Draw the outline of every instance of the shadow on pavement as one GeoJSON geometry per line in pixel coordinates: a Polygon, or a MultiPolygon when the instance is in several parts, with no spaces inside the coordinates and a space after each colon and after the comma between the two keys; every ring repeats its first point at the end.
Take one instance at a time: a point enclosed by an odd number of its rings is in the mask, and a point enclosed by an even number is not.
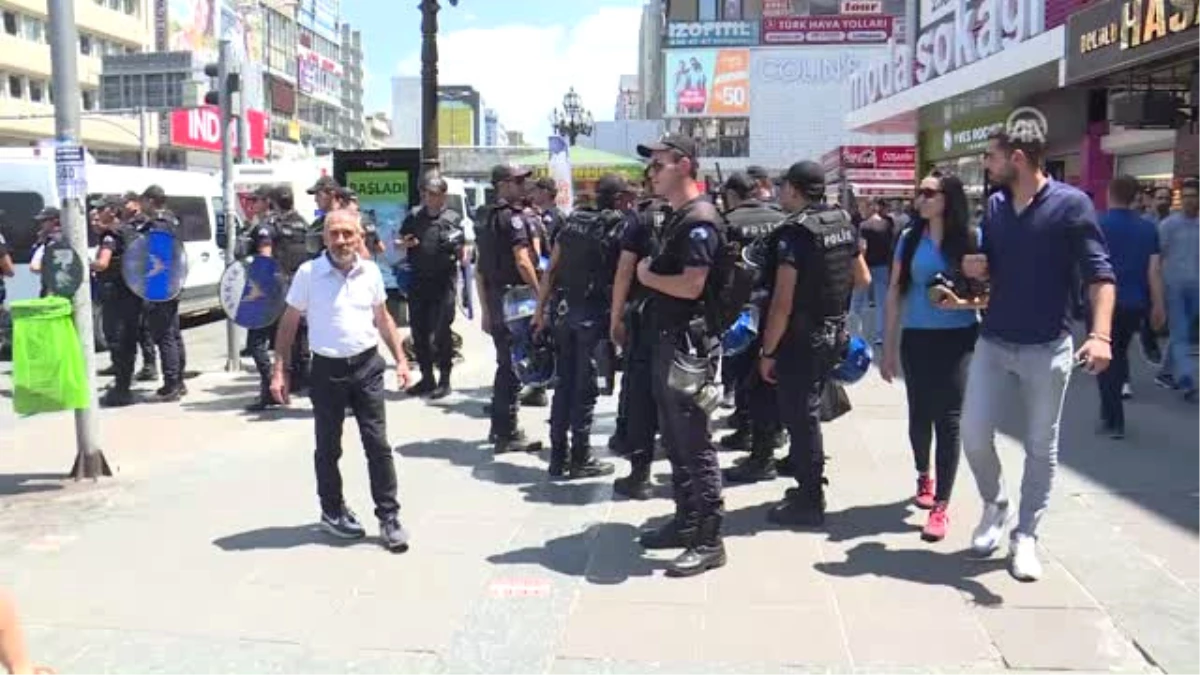
{"type": "Polygon", "coordinates": [[[394,452],[406,458],[423,459],[442,459],[456,466],[473,467],[490,459],[490,446],[485,443],[475,443],[454,439],[433,439],[431,440],[414,442],[400,445],[394,448],[394,452]]]}
{"type": "Polygon", "coordinates": [[[828,575],[846,578],[870,576],[890,578],[923,585],[951,587],[969,595],[974,603],[984,606],[998,606],[1004,599],[973,578],[1003,568],[1006,564],[1005,559],[972,560],[961,554],[943,554],[923,549],[907,550],[888,550],[884,544],[877,542],[865,542],[850,549],[844,562],[818,562],[813,569],[828,575]]]}
{"type": "Polygon", "coordinates": [[[590,526],[582,532],[548,540],[543,546],[524,548],[487,557],[490,563],[505,565],[521,565],[536,564],[560,574],[584,578],[588,583],[600,585],[613,585],[622,583],[631,577],[648,576],[666,565],[665,561],[645,558],[636,542],[637,530],[631,525],[624,523],[601,523],[590,526]]]}
{"type": "Polygon", "coordinates": [[[14,496],[59,490],[63,489],[62,481],[68,477],[64,474],[40,473],[32,474],[6,474],[0,475],[0,496],[14,496]]]}
{"type": "Polygon", "coordinates": [[[342,548],[364,543],[367,539],[350,540],[337,538],[321,530],[318,525],[311,523],[301,525],[265,527],[220,538],[213,541],[214,545],[226,552],[260,550],[285,550],[311,545],[321,545],[342,548]]]}

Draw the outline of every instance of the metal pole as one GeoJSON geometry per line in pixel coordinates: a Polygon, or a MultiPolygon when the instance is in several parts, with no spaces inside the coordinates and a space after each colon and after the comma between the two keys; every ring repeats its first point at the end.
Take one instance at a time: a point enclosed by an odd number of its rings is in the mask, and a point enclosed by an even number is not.
{"type": "MultiPolygon", "coordinates": [[[[51,0],[48,6],[52,77],[58,103],[55,110],[56,135],[59,146],[80,145],[81,128],[80,91],[77,62],[78,34],[75,21],[73,0],[51,0]]],[[[83,353],[89,400],[87,408],[75,411],[75,423],[77,452],[71,475],[76,479],[112,476],[111,471],[102,452],[97,445],[98,427],[96,412],[99,403],[95,383],[95,350],[90,275],[85,274],[73,298],[74,321],[78,340],[83,353]]],[[[61,203],[61,222],[65,235],[80,260],[87,261],[89,257],[86,225],[81,197],[65,195],[61,203]]]]}
{"type": "Polygon", "coordinates": [[[237,147],[236,162],[240,164],[246,163],[248,156],[248,148],[247,139],[248,135],[246,113],[247,115],[246,99],[244,91],[245,85],[245,81],[243,77],[237,94],[238,104],[238,111],[236,120],[237,128],[237,147]]]}
{"type": "MultiPolygon", "coordinates": [[[[232,116],[232,100],[227,87],[232,55],[232,43],[228,40],[221,40],[219,44],[218,76],[220,93],[222,192],[223,202],[226,264],[234,262],[237,239],[235,196],[233,181],[233,149],[230,143],[230,123],[232,116]]],[[[227,353],[226,372],[237,372],[241,371],[241,365],[237,338],[238,332],[231,316],[226,320],[227,353]]]]}
{"type": "Polygon", "coordinates": [[[421,30],[422,35],[422,164],[426,170],[435,170],[439,168],[438,103],[438,55],[437,44],[438,22],[437,15],[439,8],[437,0],[422,0],[421,6],[422,14],[421,30]]]}
{"type": "Polygon", "coordinates": [[[139,107],[137,113],[139,120],[139,137],[140,165],[143,167],[149,167],[149,158],[147,132],[147,125],[146,112],[143,107],[139,107]]]}

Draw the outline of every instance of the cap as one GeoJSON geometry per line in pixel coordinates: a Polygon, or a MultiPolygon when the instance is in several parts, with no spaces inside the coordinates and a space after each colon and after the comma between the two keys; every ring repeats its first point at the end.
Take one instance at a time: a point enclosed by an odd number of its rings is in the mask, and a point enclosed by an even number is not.
{"type": "Polygon", "coordinates": [[[34,222],[41,222],[60,219],[60,211],[57,207],[47,206],[42,208],[40,212],[34,216],[34,222]]]}
{"type": "Polygon", "coordinates": [[[516,178],[528,177],[531,173],[530,169],[509,164],[498,164],[493,167],[491,171],[491,183],[497,183],[516,178]]]}
{"type": "Polygon", "coordinates": [[[728,176],[721,188],[722,192],[731,192],[743,199],[747,198],[752,195],[756,187],[755,181],[749,173],[735,172],[728,176]]]}
{"type": "Polygon", "coordinates": [[[359,197],[357,192],[351,188],[348,187],[338,188],[337,194],[340,199],[345,202],[358,201],[359,197]]]}
{"type": "Polygon", "coordinates": [[[811,193],[824,190],[825,182],[825,172],[823,167],[817,162],[806,160],[794,164],[776,180],[776,184],[789,183],[799,188],[804,192],[811,193]]]}
{"type": "Polygon", "coordinates": [[[156,184],[152,184],[145,189],[141,196],[144,199],[151,199],[157,201],[161,201],[166,199],[166,194],[164,189],[160,186],[156,184]]]}
{"type": "Polygon", "coordinates": [[[123,204],[130,202],[136,202],[140,200],[139,196],[136,192],[132,191],[126,191],[120,198],[123,204]]]}
{"type": "Polygon", "coordinates": [[[697,158],[697,151],[695,141],[689,137],[677,134],[669,134],[662,137],[658,142],[637,146],[637,153],[644,158],[649,158],[653,152],[668,150],[674,150],[690,158],[697,158]]]}
{"type": "Polygon", "coordinates": [[[323,175],[318,179],[314,185],[307,190],[307,193],[311,195],[328,190],[338,190],[340,187],[336,181],[331,177],[327,175],[323,175]]]}
{"type": "Polygon", "coordinates": [[[768,171],[763,167],[759,165],[752,165],[747,167],[746,174],[752,179],[756,181],[767,180],[771,180],[768,171]]]}
{"type": "Polygon", "coordinates": [[[97,209],[112,208],[117,209],[122,208],[126,201],[119,195],[109,195],[100,195],[96,197],[89,202],[89,207],[97,209]]]}
{"type": "Polygon", "coordinates": [[[547,177],[541,177],[536,182],[534,187],[552,192],[557,192],[557,183],[553,178],[547,177]]]}
{"type": "Polygon", "coordinates": [[[600,177],[596,184],[595,190],[597,194],[613,195],[632,192],[627,180],[622,176],[611,172],[600,177]]]}
{"type": "Polygon", "coordinates": [[[287,185],[282,185],[266,191],[265,198],[277,201],[294,201],[294,196],[292,188],[287,185]]]}
{"type": "Polygon", "coordinates": [[[253,197],[257,199],[269,199],[271,196],[273,191],[271,187],[267,185],[260,185],[252,193],[253,197]]]}

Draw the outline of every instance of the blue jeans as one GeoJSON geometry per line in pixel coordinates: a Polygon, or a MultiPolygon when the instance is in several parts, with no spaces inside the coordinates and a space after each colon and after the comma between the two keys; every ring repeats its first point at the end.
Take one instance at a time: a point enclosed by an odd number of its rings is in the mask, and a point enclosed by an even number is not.
{"type": "Polygon", "coordinates": [[[890,268],[886,266],[870,267],[871,282],[868,287],[854,290],[852,297],[851,312],[857,316],[861,325],[862,337],[872,342],[880,342],[884,339],[885,327],[885,314],[887,293],[890,279],[890,268]],[[874,301],[875,307],[873,321],[868,322],[869,314],[869,301],[874,301]]]}
{"type": "Polygon", "coordinates": [[[961,419],[962,447],[984,502],[1006,505],[1008,498],[1004,486],[1001,466],[995,447],[995,434],[1003,411],[1020,406],[1025,420],[1025,457],[1018,522],[1014,532],[1034,536],[1039,522],[1047,507],[1056,470],[1061,414],[1066,389],[1074,363],[1072,337],[1067,335],[1053,342],[1031,345],[1019,345],[986,338],[977,341],[969,369],[961,419]]]}
{"type": "Polygon", "coordinates": [[[1169,355],[1175,381],[1182,388],[1193,388],[1197,386],[1197,363],[1190,350],[1190,339],[1191,327],[1195,323],[1200,307],[1200,290],[1196,281],[1176,281],[1166,280],[1165,290],[1170,332],[1169,339],[1169,355]]]}

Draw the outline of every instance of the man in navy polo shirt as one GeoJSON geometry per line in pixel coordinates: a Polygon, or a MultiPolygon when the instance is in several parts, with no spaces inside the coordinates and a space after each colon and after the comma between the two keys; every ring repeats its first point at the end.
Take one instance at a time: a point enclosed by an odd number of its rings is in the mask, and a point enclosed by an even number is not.
{"type": "Polygon", "coordinates": [[[964,273],[973,278],[990,280],[990,303],[969,370],[961,420],[963,449],[985,503],[984,515],[972,539],[972,551],[984,557],[998,550],[1010,512],[994,442],[998,419],[1006,407],[1021,405],[1026,419],[1025,460],[1018,519],[1010,541],[1010,573],[1021,581],[1034,581],[1042,575],[1036,551],[1036,528],[1047,507],[1056,466],[1062,405],[1069,375],[1077,362],[1095,375],[1105,370],[1111,359],[1111,323],[1115,300],[1114,276],[1107,249],[1090,199],[1079,190],[1049,178],[1043,169],[1044,143],[1038,135],[1016,136],[1001,132],[990,137],[985,160],[989,175],[1002,187],[989,197],[984,216],[982,254],[964,256],[964,273]],[[1080,277],[1087,286],[1092,314],[1088,339],[1076,353],[1068,326],[1068,301],[1080,277]]]}

